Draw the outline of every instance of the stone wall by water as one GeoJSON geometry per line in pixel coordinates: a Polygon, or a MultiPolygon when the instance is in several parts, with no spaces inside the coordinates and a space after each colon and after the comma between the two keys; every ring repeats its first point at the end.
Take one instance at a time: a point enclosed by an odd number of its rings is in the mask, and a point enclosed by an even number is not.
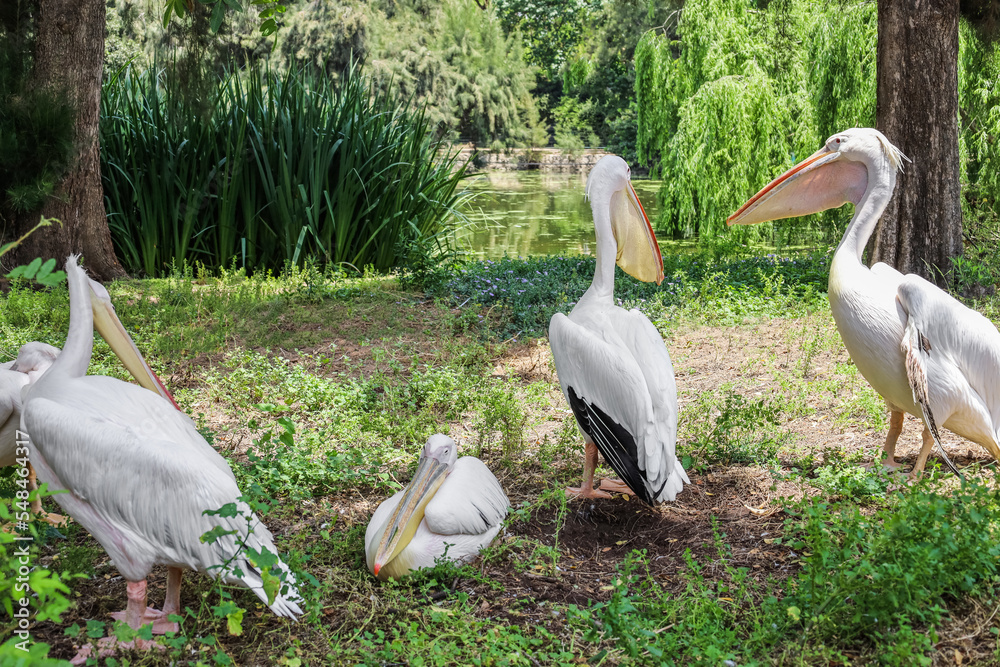
{"type": "MultiPolygon", "coordinates": [[[[589,171],[597,161],[608,153],[602,149],[585,149],[575,153],[563,151],[557,148],[535,148],[531,149],[514,149],[509,152],[492,152],[480,149],[473,165],[479,169],[493,171],[536,170],[569,173],[589,171]]],[[[460,150],[460,162],[463,162],[476,152],[475,148],[466,144],[460,150]]]]}

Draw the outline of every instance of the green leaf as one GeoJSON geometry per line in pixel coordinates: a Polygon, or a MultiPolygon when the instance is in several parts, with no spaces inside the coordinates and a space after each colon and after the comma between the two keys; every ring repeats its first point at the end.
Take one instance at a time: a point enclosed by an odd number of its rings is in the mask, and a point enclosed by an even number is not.
{"type": "Polygon", "coordinates": [[[238,516],[239,512],[236,503],[228,503],[216,510],[206,510],[202,513],[207,516],[219,516],[225,518],[230,518],[238,516]]]}
{"type": "Polygon", "coordinates": [[[237,636],[242,635],[243,630],[241,625],[244,613],[244,609],[240,608],[226,615],[227,627],[230,634],[237,636]]]}
{"type": "Polygon", "coordinates": [[[227,530],[222,526],[215,526],[200,537],[200,542],[208,544],[213,544],[220,538],[227,535],[232,535],[238,532],[235,530],[227,530]]]}
{"type": "Polygon", "coordinates": [[[210,28],[212,33],[218,33],[225,17],[226,5],[222,2],[217,2],[212,11],[210,22],[210,28]]]}

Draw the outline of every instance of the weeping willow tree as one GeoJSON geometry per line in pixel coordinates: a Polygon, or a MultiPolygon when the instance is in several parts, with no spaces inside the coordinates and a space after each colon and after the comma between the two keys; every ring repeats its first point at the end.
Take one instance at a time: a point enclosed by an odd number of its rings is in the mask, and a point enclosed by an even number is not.
{"type": "MultiPolygon", "coordinates": [[[[827,3],[816,0],[772,0],[767,4],[751,0],[687,0],[673,33],[647,32],[635,51],[639,158],[664,180],[659,228],[670,233],[712,240],[725,228],[725,217],[769,180],[816,149],[825,137],[851,126],[875,126],[877,21],[876,3],[853,0],[827,3]]],[[[991,234],[982,245],[1000,242],[1000,44],[995,35],[983,36],[963,20],[960,36],[959,69],[960,144],[966,230],[978,235],[991,234]]],[[[735,232],[735,239],[776,242],[791,238],[833,241],[839,237],[847,211],[838,210],[735,232]]]]}
{"type": "Polygon", "coordinates": [[[964,222],[974,224],[982,217],[996,217],[1000,207],[1000,41],[983,39],[963,20],[960,29],[959,56],[960,151],[962,162],[962,180],[965,185],[964,222]]]}
{"type": "Polygon", "coordinates": [[[474,3],[456,0],[433,3],[407,0],[395,3],[392,18],[383,13],[376,14],[371,21],[372,32],[366,68],[385,90],[390,88],[412,99],[415,105],[426,110],[427,118],[436,126],[439,136],[475,143],[496,150],[532,143],[539,115],[532,94],[533,70],[523,63],[523,47],[519,35],[505,35],[493,9],[482,10],[474,3]]]}
{"type": "MultiPolygon", "coordinates": [[[[837,129],[874,121],[875,15],[872,3],[828,3],[811,0],[773,0],[765,5],[752,0],[687,0],[678,22],[675,39],[658,32],[647,33],[636,49],[636,92],[639,110],[638,148],[640,160],[652,165],[664,182],[658,227],[677,236],[716,237],[725,226],[725,218],[762,185],[817,148],[821,140],[837,129]]],[[[763,225],[734,232],[739,239],[775,242],[792,235],[832,236],[838,216],[836,212],[785,222],[778,226],[763,225]]]]}

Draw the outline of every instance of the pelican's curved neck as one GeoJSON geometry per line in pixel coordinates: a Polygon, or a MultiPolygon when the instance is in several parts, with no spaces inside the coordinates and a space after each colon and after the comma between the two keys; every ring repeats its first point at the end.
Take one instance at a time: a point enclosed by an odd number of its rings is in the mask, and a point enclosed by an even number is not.
{"type": "Polygon", "coordinates": [[[885,159],[868,165],[868,186],[863,196],[856,206],[855,212],[834,255],[834,261],[854,257],[860,265],[863,251],[890,199],[893,193],[896,182],[895,168],[885,159]]]}
{"type": "Polygon", "coordinates": [[[93,317],[88,279],[83,269],[78,266],[74,257],[66,261],[66,268],[70,297],[70,323],[66,342],[61,353],[40,381],[53,376],[60,376],[64,378],[74,378],[86,375],[92,353],[93,343],[93,317]]]}
{"type": "Polygon", "coordinates": [[[615,269],[618,248],[611,225],[610,212],[610,202],[604,197],[593,197],[592,202],[592,209],[595,226],[596,246],[596,266],[593,281],[583,298],[608,302],[613,300],[615,269]]]}

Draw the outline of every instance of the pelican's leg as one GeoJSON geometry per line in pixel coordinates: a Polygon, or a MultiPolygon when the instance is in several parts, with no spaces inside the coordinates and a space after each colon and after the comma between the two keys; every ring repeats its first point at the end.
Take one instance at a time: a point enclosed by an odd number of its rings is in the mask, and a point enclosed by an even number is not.
{"type": "MultiPolygon", "coordinates": [[[[128,581],[127,586],[127,605],[125,611],[112,614],[115,619],[122,621],[132,629],[137,630],[144,625],[152,622],[146,618],[150,610],[147,606],[146,581],[142,580],[137,582],[128,581]]],[[[98,658],[113,656],[118,649],[136,649],[143,650],[153,648],[166,649],[154,642],[136,637],[132,640],[127,642],[120,641],[114,635],[97,640],[97,654],[98,658]]],[[[93,645],[88,644],[79,650],[76,656],[71,660],[71,664],[78,665],[85,664],[92,656],[94,649],[93,645]]],[[[151,610],[159,614],[163,613],[151,610]]]]}
{"type": "MultiPolygon", "coordinates": [[[[31,509],[33,514],[42,520],[55,526],[65,525],[68,519],[63,515],[52,513],[48,513],[43,510],[40,497],[36,496],[31,505],[31,509]]],[[[33,467],[28,462],[28,487],[29,491],[37,491],[38,489],[36,474],[33,467]]]]}
{"type": "Polygon", "coordinates": [[[583,485],[578,488],[571,487],[566,489],[567,494],[579,498],[612,498],[610,494],[593,488],[593,479],[598,460],[598,450],[595,444],[591,442],[585,442],[585,460],[583,485]]]}
{"type": "Polygon", "coordinates": [[[167,632],[180,632],[179,624],[176,622],[169,621],[169,615],[174,614],[181,615],[180,600],[180,591],[182,571],[179,567],[168,567],[168,576],[165,600],[162,613],[164,617],[154,622],[153,631],[154,634],[164,634],[167,632]]]}
{"type": "Polygon", "coordinates": [[[916,462],[910,474],[910,479],[916,479],[924,469],[927,459],[934,444],[934,437],[929,429],[925,427],[922,433],[922,446],[916,462]]]}
{"type": "Polygon", "coordinates": [[[904,413],[901,411],[891,410],[889,428],[884,445],[885,459],[882,464],[886,467],[894,470],[899,468],[902,464],[895,460],[895,447],[902,430],[904,418],[904,413]]]}
{"type": "MultiPolygon", "coordinates": [[[[133,629],[138,629],[142,626],[152,624],[154,633],[161,634],[172,629],[169,629],[157,633],[157,626],[169,623],[166,618],[166,612],[147,606],[146,580],[136,582],[128,582],[127,586],[128,596],[128,603],[125,611],[110,613],[111,617],[126,624],[133,629]]],[[[170,593],[170,578],[168,572],[168,601],[170,593]]]]}

